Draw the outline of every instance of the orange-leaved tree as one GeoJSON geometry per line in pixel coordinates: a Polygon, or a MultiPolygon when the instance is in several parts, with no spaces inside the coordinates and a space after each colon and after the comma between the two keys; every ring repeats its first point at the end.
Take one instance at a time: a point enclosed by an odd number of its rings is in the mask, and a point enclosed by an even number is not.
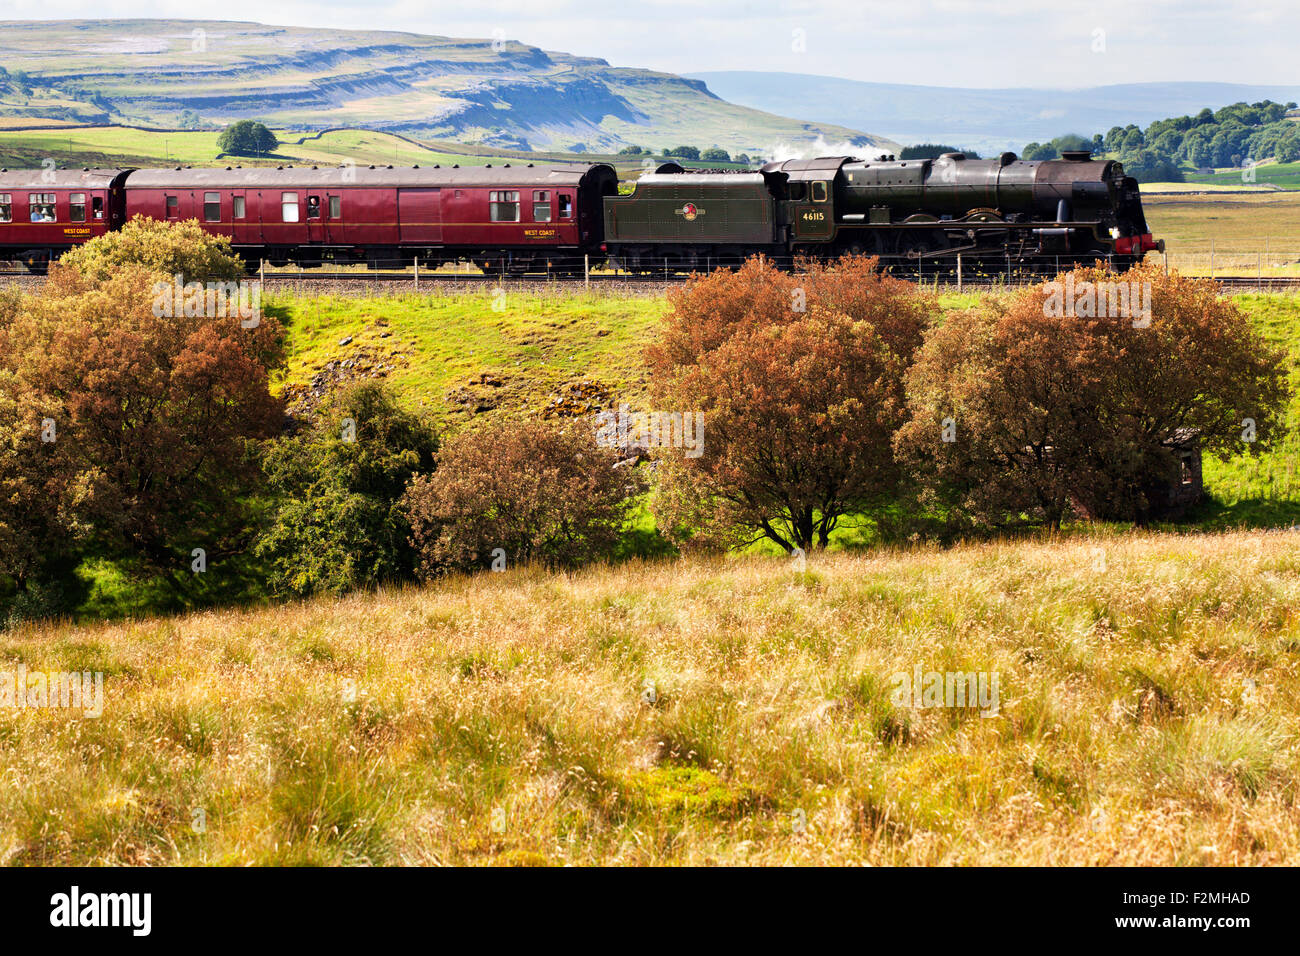
{"type": "Polygon", "coordinates": [[[1117,275],[1098,269],[1081,269],[966,312],[953,314],[931,331],[908,376],[909,419],[896,438],[897,454],[924,487],[924,498],[966,519],[997,526],[1028,520],[1058,526],[1068,514],[1144,521],[1160,511],[1183,449],[1191,443],[1212,454],[1258,450],[1276,436],[1287,391],[1281,355],[1261,338],[1244,314],[1212,281],[1165,274],[1152,265],[1117,275]]]}
{"type": "Polygon", "coordinates": [[[894,493],[897,473],[891,450],[892,433],[903,422],[903,374],[921,338],[933,305],[915,286],[880,274],[873,260],[854,257],[829,266],[810,263],[803,274],[784,273],[762,259],[752,260],[735,272],[721,272],[696,280],[674,295],[658,341],[648,351],[654,397],[661,409],[704,415],[703,446],[698,457],[671,448],[661,453],[655,511],[660,523],[678,540],[732,545],[765,537],[789,551],[824,546],[845,515],[875,510],[894,493]]]}

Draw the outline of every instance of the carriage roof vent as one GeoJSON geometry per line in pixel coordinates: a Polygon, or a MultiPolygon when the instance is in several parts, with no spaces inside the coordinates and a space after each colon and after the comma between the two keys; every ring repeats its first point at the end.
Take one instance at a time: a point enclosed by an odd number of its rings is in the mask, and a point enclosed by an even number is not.
{"type": "Polygon", "coordinates": [[[393,165],[391,164],[390,164],[386,167],[389,169],[393,169],[393,165]]]}
{"type": "Polygon", "coordinates": [[[314,165],[311,167],[313,170],[317,170],[318,169],[318,165],[314,165]]]}
{"type": "Polygon", "coordinates": [[[86,172],[88,172],[90,168],[88,167],[83,167],[83,171],[86,172]]]}
{"type": "Polygon", "coordinates": [[[503,163],[503,168],[510,168],[510,164],[509,163],[505,163],[504,165],[503,163]]]}
{"type": "Polygon", "coordinates": [[[530,162],[526,164],[528,168],[532,168],[534,167],[534,163],[530,162]]]}
{"type": "Polygon", "coordinates": [[[232,167],[231,166],[227,166],[226,168],[225,166],[226,171],[231,171],[232,167]]]}
{"type": "Polygon", "coordinates": [[[376,168],[375,165],[371,164],[368,168],[373,170],[374,169],[376,168]]]}
{"type": "Polygon", "coordinates": [[[418,164],[414,164],[412,168],[414,169],[418,169],[420,168],[418,164]]]}
{"type": "Polygon", "coordinates": [[[459,164],[457,163],[458,164],[453,164],[452,168],[459,168],[459,164]]]}

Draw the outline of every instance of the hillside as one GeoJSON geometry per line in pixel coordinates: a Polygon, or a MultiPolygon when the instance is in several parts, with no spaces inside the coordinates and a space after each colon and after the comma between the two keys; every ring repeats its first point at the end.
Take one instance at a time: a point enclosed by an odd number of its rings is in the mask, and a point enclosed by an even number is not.
{"type": "Polygon", "coordinates": [[[855,127],[869,122],[869,128],[904,144],[938,142],[971,148],[986,154],[1008,149],[1018,151],[1027,143],[1046,141],[1069,131],[1086,135],[1133,123],[1143,127],[1165,117],[1228,105],[1270,99],[1281,102],[1300,100],[1300,86],[1273,86],[1196,82],[1120,84],[1072,90],[1022,88],[1002,89],[967,89],[891,83],[872,83],[803,74],[730,71],[691,73],[723,98],[759,109],[784,112],[802,104],[801,114],[813,119],[855,127]]]}
{"type": "Polygon", "coordinates": [[[0,61],[12,76],[0,84],[0,115],[174,127],[182,111],[195,111],[202,123],[223,125],[236,118],[255,117],[275,126],[308,129],[364,127],[422,138],[447,138],[508,148],[610,152],[632,143],[660,149],[675,145],[720,146],[733,152],[764,152],[777,143],[806,144],[821,139],[889,149],[890,141],[834,124],[805,123],[720,100],[700,81],[644,70],[612,67],[602,60],[543,50],[513,41],[438,37],[383,31],[345,31],[198,20],[0,21],[0,61]]]}
{"type": "Polygon", "coordinates": [[[1124,535],[817,557],[802,574],[783,558],[635,563],[561,576],[521,569],[336,600],[90,626],[26,626],[3,635],[2,655],[33,670],[103,672],[102,717],[56,709],[0,709],[0,862],[12,864],[676,864],[743,863],[1256,865],[1300,863],[1296,787],[1300,725],[1300,534],[1207,536],[1124,535]],[[922,707],[895,694],[916,672],[985,674],[985,707],[922,707]]]}

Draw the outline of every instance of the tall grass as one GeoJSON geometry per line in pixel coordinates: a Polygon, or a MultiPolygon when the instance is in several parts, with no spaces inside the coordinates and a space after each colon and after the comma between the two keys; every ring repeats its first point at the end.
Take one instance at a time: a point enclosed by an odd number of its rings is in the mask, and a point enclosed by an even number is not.
{"type": "Polygon", "coordinates": [[[2,667],[105,672],[105,713],[97,720],[61,710],[0,709],[0,857],[12,864],[350,864],[839,863],[1264,864],[1300,862],[1297,732],[1300,718],[1300,533],[1166,536],[1136,533],[811,557],[803,574],[784,559],[756,556],[624,564],[566,576],[521,569],[336,600],[87,626],[33,624],[0,636],[2,667]],[[903,707],[894,700],[892,674],[922,670],[998,673],[1001,709],[987,719],[971,709],[903,707]]]}

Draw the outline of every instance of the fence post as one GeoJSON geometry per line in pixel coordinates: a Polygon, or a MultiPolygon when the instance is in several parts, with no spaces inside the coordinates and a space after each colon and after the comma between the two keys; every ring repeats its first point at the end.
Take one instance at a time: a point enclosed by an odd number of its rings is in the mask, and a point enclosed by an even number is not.
{"type": "Polygon", "coordinates": [[[417,255],[414,259],[414,283],[415,291],[418,295],[420,286],[420,281],[419,260],[417,255]]]}
{"type": "Polygon", "coordinates": [[[961,294],[963,287],[963,271],[962,254],[958,253],[956,258],[957,260],[957,292],[961,294]]]}
{"type": "Polygon", "coordinates": [[[265,282],[265,259],[259,259],[259,282],[264,288],[265,282]]]}
{"type": "Polygon", "coordinates": [[[584,280],[585,290],[589,292],[590,286],[590,275],[589,254],[584,253],[584,280]]]}
{"type": "Polygon", "coordinates": [[[1215,263],[1215,259],[1214,240],[1210,239],[1210,278],[1214,279],[1215,263]]]}

